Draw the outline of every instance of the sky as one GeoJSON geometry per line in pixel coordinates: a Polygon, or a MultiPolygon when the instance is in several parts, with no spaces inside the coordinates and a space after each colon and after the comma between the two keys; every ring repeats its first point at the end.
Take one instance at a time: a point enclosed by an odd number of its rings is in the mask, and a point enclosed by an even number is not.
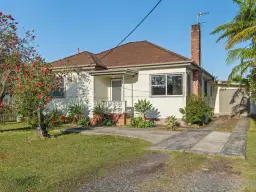
{"type": "MultiPolygon", "coordinates": [[[[82,51],[88,51],[93,53],[97,53],[116,46],[138,23],[152,8],[159,0],[57,0],[0,0],[0,11],[6,14],[11,14],[19,23],[18,28],[35,29],[36,41],[39,53],[49,62],[72,55],[77,53],[78,47],[82,51]]],[[[227,65],[226,62],[227,51],[225,49],[225,41],[216,43],[217,36],[209,35],[213,30],[221,24],[231,21],[238,11],[232,0],[163,0],[157,8],[147,19],[124,43],[133,41],[148,40],[165,48],[190,58],[190,37],[191,25],[196,23],[196,15],[200,12],[211,12],[207,15],[201,17],[201,22],[205,22],[202,26],[202,66],[220,80],[225,80],[234,65],[227,65]]]]}

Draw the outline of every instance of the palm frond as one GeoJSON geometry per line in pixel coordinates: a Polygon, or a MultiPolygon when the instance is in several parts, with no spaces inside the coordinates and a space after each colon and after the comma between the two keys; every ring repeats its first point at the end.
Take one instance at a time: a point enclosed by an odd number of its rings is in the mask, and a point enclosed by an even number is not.
{"type": "Polygon", "coordinates": [[[239,76],[243,76],[245,73],[246,72],[250,69],[249,68],[253,66],[253,62],[249,61],[243,62],[242,60],[241,63],[233,68],[228,78],[229,81],[231,81],[234,77],[239,76]]]}
{"type": "Polygon", "coordinates": [[[233,47],[235,43],[236,44],[239,43],[243,41],[247,41],[251,39],[255,36],[256,36],[256,25],[254,26],[252,26],[245,29],[240,32],[239,32],[233,37],[229,40],[226,46],[226,49],[229,49],[233,47]]]}

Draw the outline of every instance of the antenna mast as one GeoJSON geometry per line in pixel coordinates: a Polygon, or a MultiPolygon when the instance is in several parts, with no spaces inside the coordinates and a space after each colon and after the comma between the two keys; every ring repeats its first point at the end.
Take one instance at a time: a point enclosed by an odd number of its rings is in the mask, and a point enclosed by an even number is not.
{"type": "Polygon", "coordinates": [[[200,24],[200,17],[206,15],[210,13],[208,12],[201,12],[197,14],[197,24],[200,24]]]}
{"type": "MultiPolygon", "coordinates": [[[[201,12],[197,14],[197,24],[200,25],[202,25],[200,24],[204,22],[200,22],[200,17],[206,15],[210,13],[208,12],[201,12]]],[[[200,57],[201,65],[203,68],[202,54],[202,47],[200,49],[200,57]]],[[[200,41],[201,43],[201,34],[200,36],[200,41]]],[[[202,46],[202,42],[201,44],[200,42],[200,46],[202,46]]]]}

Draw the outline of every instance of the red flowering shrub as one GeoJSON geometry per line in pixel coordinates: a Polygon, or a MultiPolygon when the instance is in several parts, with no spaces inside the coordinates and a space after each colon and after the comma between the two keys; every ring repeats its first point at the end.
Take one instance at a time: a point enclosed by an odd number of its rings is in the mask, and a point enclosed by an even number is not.
{"type": "Polygon", "coordinates": [[[45,129],[45,125],[43,121],[43,113],[48,103],[54,98],[50,95],[50,91],[57,89],[59,86],[59,82],[56,78],[62,77],[66,73],[64,68],[60,73],[53,72],[51,65],[47,64],[42,58],[38,56],[37,52],[33,46],[31,46],[35,38],[34,31],[26,31],[25,36],[24,37],[20,37],[17,32],[17,26],[18,24],[11,15],[6,15],[0,12],[0,85],[0,108],[6,108],[2,103],[5,94],[14,95],[17,112],[34,125],[37,124],[38,131],[43,136],[47,136],[47,132],[45,129]]]}

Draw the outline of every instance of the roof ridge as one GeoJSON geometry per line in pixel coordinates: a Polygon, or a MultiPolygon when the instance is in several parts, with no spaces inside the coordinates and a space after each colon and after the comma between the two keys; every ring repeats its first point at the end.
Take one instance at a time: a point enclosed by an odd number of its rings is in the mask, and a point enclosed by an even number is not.
{"type": "Polygon", "coordinates": [[[77,53],[63,58],[50,62],[51,63],[58,62],[62,60],[70,58],[76,56],[80,54],[83,54],[88,53],[92,58],[92,54],[93,56],[94,54],[88,51],[82,51],[84,52],[77,53]]]}
{"type": "Polygon", "coordinates": [[[96,53],[95,55],[101,54],[105,52],[108,52],[119,47],[123,47],[122,46],[134,43],[143,42],[147,41],[145,40],[141,40],[143,41],[138,41],[128,42],[124,44],[122,44],[116,47],[116,46],[112,48],[108,49],[107,50],[96,53]]]}
{"type": "Polygon", "coordinates": [[[184,58],[186,60],[192,60],[184,56],[169,50],[165,48],[153,43],[149,41],[145,40],[144,42],[145,42],[152,46],[157,47],[157,48],[162,50],[171,54],[173,54],[180,57],[184,58]]]}

